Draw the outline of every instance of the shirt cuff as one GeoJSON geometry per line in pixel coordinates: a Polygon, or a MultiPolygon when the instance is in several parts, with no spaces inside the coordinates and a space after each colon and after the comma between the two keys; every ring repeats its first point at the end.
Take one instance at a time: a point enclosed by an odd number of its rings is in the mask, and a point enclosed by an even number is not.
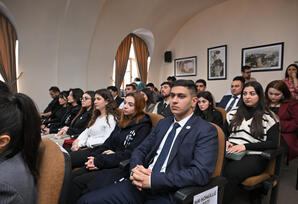
{"type": "Polygon", "coordinates": [[[151,190],[151,173],[149,176],[149,187],[151,190]]]}

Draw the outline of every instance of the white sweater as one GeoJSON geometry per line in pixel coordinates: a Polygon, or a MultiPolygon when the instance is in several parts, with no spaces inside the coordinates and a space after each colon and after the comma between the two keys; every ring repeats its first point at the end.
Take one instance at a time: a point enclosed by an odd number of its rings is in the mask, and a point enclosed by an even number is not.
{"type": "Polygon", "coordinates": [[[107,123],[107,121],[106,116],[102,117],[98,117],[95,122],[91,127],[87,128],[79,135],[78,140],[78,145],[81,149],[81,147],[86,147],[86,146],[90,148],[103,144],[108,137],[109,137],[111,133],[114,129],[116,125],[116,122],[113,115],[108,115],[108,119],[109,123],[107,123]]]}

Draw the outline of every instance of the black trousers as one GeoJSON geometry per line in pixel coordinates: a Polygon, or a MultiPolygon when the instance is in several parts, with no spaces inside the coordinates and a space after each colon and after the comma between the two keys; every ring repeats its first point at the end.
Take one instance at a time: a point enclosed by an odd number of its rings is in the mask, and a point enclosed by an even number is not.
{"type": "Polygon", "coordinates": [[[87,149],[75,151],[70,151],[69,154],[71,159],[72,167],[73,168],[81,167],[85,166],[84,163],[88,161],[87,157],[91,155],[91,154],[94,150],[95,149],[88,148],[87,149]]]}
{"type": "MultiPolygon", "coordinates": [[[[246,178],[257,175],[263,172],[267,166],[268,162],[269,161],[265,159],[260,156],[256,155],[245,155],[241,160],[237,161],[235,160],[225,159],[224,164],[223,172],[223,176],[227,178],[228,182],[225,186],[223,204],[231,203],[231,202],[240,190],[239,186],[246,178]]],[[[258,194],[258,190],[252,193],[254,193],[258,194]]],[[[254,196],[259,196],[257,195],[251,195],[254,196]]]]}
{"type": "Polygon", "coordinates": [[[81,168],[81,169],[74,171],[73,170],[70,188],[70,193],[68,197],[69,199],[69,204],[75,204],[78,199],[84,194],[107,186],[116,182],[123,178],[128,178],[129,174],[128,170],[127,170],[120,168],[115,168],[99,170],[89,171],[89,170],[85,168],[81,168]]]}
{"type": "Polygon", "coordinates": [[[169,204],[174,203],[170,199],[169,195],[161,194],[153,194],[148,190],[144,190],[140,191],[134,186],[132,184],[129,180],[125,180],[125,181],[107,186],[107,187],[88,193],[81,197],[77,203],[78,204],[129,204],[143,204],[141,203],[150,204],[169,204]]]}

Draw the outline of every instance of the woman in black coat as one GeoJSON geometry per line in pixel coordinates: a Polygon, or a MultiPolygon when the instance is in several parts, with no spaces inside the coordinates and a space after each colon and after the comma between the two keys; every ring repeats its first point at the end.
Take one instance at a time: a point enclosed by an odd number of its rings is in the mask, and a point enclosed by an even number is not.
{"type": "Polygon", "coordinates": [[[141,94],[133,93],[127,95],[124,101],[124,106],[120,121],[104,144],[94,149],[94,150],[90,155],[85,163],[85,167],[78,170],[73,173],[70,193],[69,198],[69,203],[75,203],[77,200],[87,188],[88,183],[92,181],[96,176],[100,176],[100,180],[99,185],[103,183],[110,184],[118,180],[123,177],[127,176],[128,172],[127,170],[118,168],[120,162],[129,159],[133,150],[139,145],[150,132],[152,125],[150,117],[143,112],[145,105],[144,97],[141,94]]]}
{"type": "Polygon", "coordinates": [[[208,91],[206,91],[198,93],[197,98],[198,96],[198,102],[195,110],[194,113],[199,116],[203,119],[216,124],[220,127],[222,128],[223,126],[223,119],[222,115],[219,111],[215,109],[214,104],[214,102],[212,94],[208,91]]]}

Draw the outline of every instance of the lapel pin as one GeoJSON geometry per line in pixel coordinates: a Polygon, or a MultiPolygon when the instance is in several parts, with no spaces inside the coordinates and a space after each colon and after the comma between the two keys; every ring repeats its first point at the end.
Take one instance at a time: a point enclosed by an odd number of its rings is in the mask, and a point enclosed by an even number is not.
{"type": "Polygon", "coordinates": [[[186,129],[190,129],[191,127],[192,126],[187,126],[186,129]]]}

